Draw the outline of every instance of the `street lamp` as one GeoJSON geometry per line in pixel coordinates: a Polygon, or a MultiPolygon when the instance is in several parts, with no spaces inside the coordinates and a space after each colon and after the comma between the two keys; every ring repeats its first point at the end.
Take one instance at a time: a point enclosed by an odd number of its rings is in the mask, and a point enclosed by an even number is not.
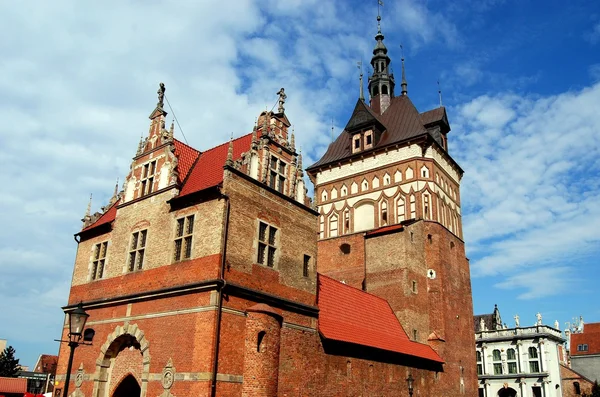
{"type": "Polygon", "coordinates": [[[409,394],[409,396],[413,397],[413,393],[414,387],[413,385],[414,381],[414,377],[413,379],[412,374],[409,373],[409,374],[406,380],[408,388],[409,394]]]}
{"type": "MultiPolygon", "coordinates": [[[[70,347],[70,353],[67,370],[64,391],[63,396],[68,396],[68,391],[75,349],[79,346],[84,330],[85,325],[89,315],[83,308],[81,301],[76,308],[68,312],[69,328],[68,341],[61,341],[64,342],[68,342],[68,346],[70,347]]],[[[84,341],[88,340],[84,337],[84,341]]]]}

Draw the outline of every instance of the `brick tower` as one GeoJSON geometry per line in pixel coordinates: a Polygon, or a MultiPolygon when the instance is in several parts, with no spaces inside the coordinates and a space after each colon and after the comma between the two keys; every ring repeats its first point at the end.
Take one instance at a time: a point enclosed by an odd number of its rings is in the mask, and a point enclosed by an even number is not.
{"type": "Polygon", "coordinates": [[[450,128],[445,108],[441,107],[420,113],[409,99],[403,58],[402,69],[401,96],[394,96],[395,79],[390,70],[391,59],[383,42],[384,37],[379,27],[371,62],[373,73],[368,82],[370,104],[365,103],[361,95],[344,130],[330,146],[321,159],[306,169],[315,186],[315,198],[319,215],[318,272],[386,299],[412,340],[431,345],[445,362],[443,372],[435,374],[424,373],[420,382],[429,383],[434,395],[477,395],[477,381],[473,343],[472,320],[473,316],[469,266],[463,242],[460,201],[460,182],[463,171],[448,153],[447,136],[450,128]]]}

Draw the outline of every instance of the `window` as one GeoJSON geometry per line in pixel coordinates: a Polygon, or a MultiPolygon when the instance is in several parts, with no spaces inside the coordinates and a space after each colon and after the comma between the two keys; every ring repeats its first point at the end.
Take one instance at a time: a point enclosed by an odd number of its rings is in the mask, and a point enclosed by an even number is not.
{"type": "Polygon", "coordinates": [[[586,344],[579,344],[577,347],[577,351],[588,351],[588,345],[586,344]]]}
{"type": "Polygon", "coordinates": [[[257,352],[261,352],[261,347],[263,347],[262,351],[264,352],[263,340],[266,335],[266,331],[260,331],[257,336],[257,352]]]}
{"type": "Polygon", "coordinates": [[[353,136],[353,144],[352,149],[353,147],[353,153],[360,151],[361,141],[361,136],[358,134],[353,136]]]}
{"type": "Polygon", "coordinates": [[[373,131],[371,130],[369,130],[365,132],[364,137],[364,148],[367,149],[373,147],[373,131]]]}
{"type": "Polygon", "coordinates": [[[175,246],[174,253],[174,260],[179,261],[183,259],[188,259],[191,257],[192,245],[192,241],[194,222],[194,214],[189,216],[177,219],[176,230],[176,234],[174,242],[175,246]]]}
{"type": "Polygon", "coordinates": [[[319,236],[320,238],[324,238],[324,236],[325,230],[324,232],[325,227],[324,220],[324,216],[321,215],[319,221],[319,236]]]}
{"type": "Polygon", "coordinates": [[[347,208],[344,212],[344,233],[346,233],[346,234],[351,232],[350,225],[350,213],[348,209],[347,208]]]}
{"type": "Polygon", "coordinates": [[[338,234],[338,218],[335,214],[331,216],[329,222],[329,236],[332,237],[336,237],[338,234]]]}
{"type": "Polygon", "coordinates": [[[414,195],[411,195],[410,198],[410,212],[411,218],[409,219],[415,219],[416,217],[416,200],[414,195]]]}
{"type": "Polygon", "coordinates": [[[493,353],[493,362],[494,374],[496,375],[500,375],[504,372],[502,370],[501,355],[500,350],[494,348],[493,353]]]}
{"type": "Polygon", "coordinates": [[[342,253],[342,254],[346,255],[350,254],[351,250],[351,248],[350,244],[346,243],[342,243],[339,248],[342,253]]]}
{"type": "Polygon", "coordinates": [[[417,282],[413,280],[412,283],[412,291],[413,293],[417,293],[417,282]]]}
{"type": "Polygon", "coordinates": [[[477,370],[477,374],[482,376],[483,372],[482,355],[480,351],[478,351],[476,352],[477,370]]]}
{"type": "Polygon", "coordinates": [[[144,165],[143,167],[141,183],[141,192],[140,196],[144,196],[149,194],[153,192],[154,180],[155,173],[156,171],[156,167],[157,161],[155,160],[144,165]]]}
{"type": "Polygon", "coordinates": [[[579,382],[575,382],[573,383],[574,389],[574,391],[576,395],[580,395],[581,393],[580,385],[579,382]]]}
{"type": "Polygon", "coordinates": [[[388,220],[387,203],[386,201],[382,201],[381,204],[381,225],[383,226],[388,224],[388,220]]]}
{"type": "Polygon", "coordinates": [[[271,167],[270,176],[270,181],[269,186],[274,189],[282,193],[284,192],[285,182],[286,176],[285,178],[286,163],[280,159],[275,156],[271,156],[271,160],[270,169],[271,167]]]}
{"type": "Polygon", "coordinates": [[[430,219],[430,197],[428,194],[424,194],[423,197],[423,210],[424,218],[426,219],[430,219]]]}
{"type": "Polygon", "coordinates": [[[311,257],[308,255],[304,255],[303,268],[303,275],[304,277],[308,277],[309,275],[310,261],[311,257]]]}
{"type": "Polygon", "coordinates": [[[404,199],[400,197],[397,202],[397,211],[396,215],[397,219],[397,223],[399,223],[405,220],[405,203],[404,199]]]}
{"type": "Polygon", "coordinates": [[[417,341],[415,340],[417,340],[418,332],[416,329],[413,329],[413,340],[417,341]]]}
{"type": "Polygon", "coordinates": [[[91,279],[94,280],[102,278],[104,269],[105,262],[107,251],[108,242],[104,242],[95,245],[93,257],[91,279]]]}
{"type": "Polygon", "coordinates": [[[387,85],[383,85],[382,88],[382,93],[383,95],[387,95],[388,93],[388,89],[387,85]]]}
{"type": "Polygon", "coordinates": [[[130,272],[136,270],[140,270],[143,266],[145,249],[146,245],[147,235],[147,230],[141,230],[143,231],[134,232],[132,235],[130,248],[129,253],[129,264],[128,268],[130,272]]]}
{"type": "Polygon", "coordinates": [[[515,350],[511,348],[507,350],[507,354],[508,372],[510,374],[514,374],[518,373],[518,369],[517,364],[515,350]]]}
{"type": "Polygon", "coordinates": [[[528,351],[529,357],[529,372],[532,373],[536,373],[540,372],[537,349],[534,347],[529,347],[528,351]]]}
{"type": "Polygon", "coordinates": [[[275,263],[276,245],[277,233],[278,229],[274,227],[263,222],[259,222],[259,230],[257,262],[264,265],[265,264],[269,267],[274,267],[275,263]]]}

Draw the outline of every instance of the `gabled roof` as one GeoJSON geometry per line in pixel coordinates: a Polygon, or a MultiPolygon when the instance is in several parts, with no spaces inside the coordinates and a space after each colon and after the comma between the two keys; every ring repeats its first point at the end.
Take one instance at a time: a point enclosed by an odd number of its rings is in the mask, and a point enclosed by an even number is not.
{"type": "Polygon", "coordinates": [[[444,106],[437,108],[421,113],[420,115],[423,125],[427,126],[428,125],[447,120],[446,112],[444,106]]]}
{"type": "Polygon", "coordinates": [[[378,118],[377,114],[368,106],[363,101],[359,99],[356,104],[352,114],[345,128],[345,131],[348,132],[355,130],[364,126],[375,124],[382,125],[378,118]]]}
{"type": "Polygon", "coordinates": [[[178,182],[181,183],[185,180],[190,170],[194,164],[200,153],[199,151],[184,143],[174,138],[175,150],[175,155],[178,159],[178,163],[177,167],[179,174],[178,178],[178,182]]]}
{"type": "MultiPolygon", "coordinates": [[[[229,142],[227,142],[201,153],[199,158],[191,171],[189,176],[181,190],[179,196],[184,196],[211,187],[217,186],[223,181],[224,167],[228,152],[229,142]]],[[[248,134],[233,140],[233,159],[234,161],[240,158],[242,153],[249,150],[252,140],[252,133],[248,134]]]]}
{"type": "Polygon", "coordinates": [[[27,378],[14,378],[0,377],[0,393],[4,393],[8,394],[9,393],[22,394],[27,392],[27,378]]]}
{"type": "Polygon", "coordinates": [[[319,316],[318,325],[320,334],[326,339],[354,344],[416,357],[442,363],[444,362],[437,353],[428,345],[411,341],[386,300],[350,286],[346,285],[324,275],[318,273],[318,298],[319,316]]]}
{"type": "Polygon", "coordinates": [[[596,354],[600,354],[600,323],[585,323],[582,333],[572,333],[570,336],[570,355],[573,356],[596,354]],[[578,351],[577,347],[581,344],[587,344],[588,346],[587,351],[578,351]]]}
{"type": "MultiPolygon", "coordinates": [[[[422,118],[408,96],[402,95],[391,99],[390,105],[385,112],[381,115],[376,114],[371,108],[363,104],[368,111],[365,115],[365,117],[373,118],[384,127],[385,130],[380,139],[373,148],[366,151],[360,152],[354,155],[359,156],[363,153],[375,150],[398,143],[405,141],[409,139],[427,134],[422,118]]],[[[306,169],[311,170],[328,164],[340,161],[353,156],[351,145],[351,137],[346,128],[338,137],[335,141],[331,143],[322,158],[306,169]]],[[[353,121],[359,105],[357,102],[353,115],[350,119],[347,128],[351,128],[357,123],[353,121]]]]}

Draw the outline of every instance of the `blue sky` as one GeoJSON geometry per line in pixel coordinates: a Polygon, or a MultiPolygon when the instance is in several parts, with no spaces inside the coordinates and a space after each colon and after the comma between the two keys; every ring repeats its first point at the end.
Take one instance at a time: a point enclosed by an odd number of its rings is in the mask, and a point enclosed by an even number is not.
{"type": "MultiPolygon", "coordinates": [[[[167,94],[189,143],[201,150],[250,131],[259,112],[275,104],[278,88],[285,87],[288,98],[286,109],[308,165],[323,154],[330,140],[332,118],[337,135],[346,123],[358,95],[358,60],[369,61],[376,29],[377,1],[269,0],[235,0],[235,6],[214,2],[107,1],[97,5],[68,1],[2,3],[3,39],[0,43],[0,116],[2,120],[0,162],[5,181],[0,193],[0,339],[8,339],[25,365],[33,365],[39,353],[56,353],[62,318],[60,307],[66,303],[76,249],[72,234],[79,230],[90,192],[94,194],[94,210],[107,203],[117,178],[124,179],[141,133],[146,135],[159,81],[166,82],[167,94]]],[[[597,284],[600,247],[600,117],[600,4],[594,0],[556,1],[386,1],[382,11],[382,28],[395,72],[400,72],[400,42],[404,47],[410,98],[422,112],[438,105],[437,82],[439,78],[451,125],[450,152],[465,171],[461,189],[465,240],[471,264],[475,314],[491,312],[496,302],[509,326],[518,312],[522,325],[535,322],[535,313],[542,312],[545,324],[564,323],[581,314],[587,323],[600,321],[597,284]]]]}

